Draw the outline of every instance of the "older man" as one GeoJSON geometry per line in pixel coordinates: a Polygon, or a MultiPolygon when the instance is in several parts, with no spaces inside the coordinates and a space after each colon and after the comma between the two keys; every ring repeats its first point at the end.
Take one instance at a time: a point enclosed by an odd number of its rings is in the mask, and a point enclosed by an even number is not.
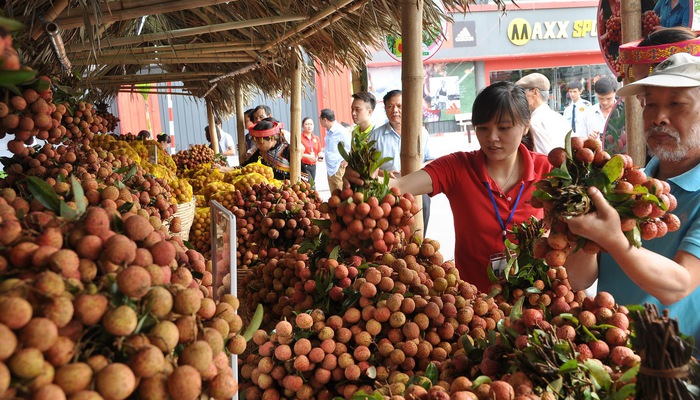
{"type": "Polygon", "coordinates": [[[328,182],[331,192],[342,189],[342,179],[347,163],[342,157],[338,149],[339,143],[343,143],[344,149],[349,150],[351,142],[351,133],[339,123],[336,119],[334,111],[330,109],[322,109],[319,118],[320,125],[326,130],[324,151],[328,177],[328,182]]]}
{"type": "Polygon", "coordinates": [[[557,147],[563,147],[566,135],[571,129],[571,125],[562,115],[551,109],[547,102],[549,97],[550,83],[549,79],[545,76],[539,73],[533,73],[525,76],[515,83],[525,90],[531,113],[530,130],[533,136],[534,142],[534,151],[545,154],[557,147]]]}
{"type": "MultiPolygon", "coordinates": [[[[401,168],[401,148],[402,130],[401,126],[402,108],[402,90],[393,90],[386,93],[383,99],[384,106],[388,122],[372,130],[369,139],[375,141],[375,148],[381,152],[383,157],[392,157],[393,159],[380,166],[380,173],[388,173],[394,178],[400,176],[401,168]]],[[[423,216],[424,236],[427,231],[430,210],[430,197],[427,195],[423,195],[423,216]]],[[[429,136],[426,129],[422,127],[421,146],[421,150],[424,162],[430,159],[428,148],[428,140],[429,136]]]]}
{"type": "Polygon", "coordinates": [[[678,204],[674,214],[680,217],[681,225],[679,230],[643,243],[640,248],[630,245],[621,228],[619,215],[606,201],[597,189],[588,190],[598,211],[567,221],[572,232],[595,241],[607,251],[601,255],[600,268],[595,257],[579,252],[573,254],[567,262],[570,282],[575,289],[586,288],[598,277],[598,290],[612,293],[619,304],[632,304],[653,303],[670,310],[670,316],[678,318],[682,333],[695,336],[696,343],[700,343],[700,224],[700,125],[700,59],[685,53],[672,55],[662,63],[646,78],[621,88],[617,93],[624,96],[643,94],[646,102],[643,115],[646,142],[653,156],[645,170],[647,175],[667,181],[678,204]]]}

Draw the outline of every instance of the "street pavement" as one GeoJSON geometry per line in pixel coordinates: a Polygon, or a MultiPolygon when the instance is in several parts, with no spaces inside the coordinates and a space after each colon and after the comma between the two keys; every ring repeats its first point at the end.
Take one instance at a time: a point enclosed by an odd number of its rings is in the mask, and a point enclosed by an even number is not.
{"type": "MultiPolygon", "coordinates": [[[[446,261],[454,258],[455,240],[453,216],[448,200],[444,194],[440,194],[432,197],[430,212],[430,219],[427,232],[427,237],[438,241],[441,246],[440,251],[446,261]]],[[[471,144],[464,133],[457,132],[438,135],[431,135],[429,142],[429,148],[431,156],[435,158],[457,151],[471,151],[479,148],[475,135],[472,135],[471,144]]],[[[317,163],[316,182],[316,189],[320,194],[323,200],[327,200],[330,196],[330,191],[328,186],[326,166],[322,161],[317,163]]]]}

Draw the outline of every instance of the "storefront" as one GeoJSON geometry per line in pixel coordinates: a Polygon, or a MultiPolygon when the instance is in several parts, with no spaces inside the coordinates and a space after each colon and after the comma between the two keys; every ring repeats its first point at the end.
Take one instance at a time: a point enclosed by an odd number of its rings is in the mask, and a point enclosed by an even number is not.
{"type": "MultiPolygon", "coordinates": [[[[549,78],[552,84],[550,103],[553,109],[562,111],[566,104],[566,82],[576,79],[580,79],[584,87],[584,97],[594,102],[591,87],[596,78],[605,74],[611,74],[599,49],[596,24],[597,1],[573,1],[569,2],[536,2],[519,3],[521,8],[511,7],[504,15],[491,5],[474,5],[468,14],[453,13],[454,23],[447,25],[446,40],[434,56],[425,62],[424,107],[424,122],[432,133],[458,130],[455,117],[471,111],[471,106],[478,90],[497,80],[516,80],[532,72],[540,72],[549,78]]],[[[374,53],[371,61],[367,64],[370,90],[380,99],[389,90],[401,87],[401,65],[381,49],[374,53]]]]}

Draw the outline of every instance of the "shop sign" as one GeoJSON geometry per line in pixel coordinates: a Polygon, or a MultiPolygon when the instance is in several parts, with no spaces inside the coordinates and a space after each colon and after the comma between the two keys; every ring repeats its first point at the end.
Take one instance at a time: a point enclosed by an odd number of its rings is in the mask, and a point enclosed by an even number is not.
{"type": "Polygon", "coordinates": [[[452,26],[453,38],[453,43],[454,47],[475,47],[477,42],[476,39],[476,21],[463,21],[461,22],[454,22],[452,26]]]}
{"type": "MultiPolygon", "coordinates": [[[[444,42],[447,29],[447,22],[442,18],[440,28],[434,28],[430,30],[424,30],[422,34],[422,60],[425,61],[432,57],[440,48],[444,42]]],[[[397,61],[401,62],[402,57],[403,45],[402,39],[400,36],[386,35],[383,42],[384,50],[388,53],[390,57],[397,61]]],[[[443,13],[445,13],[445,9],[441,0],[433,0],[443,13]]]]}
{"type": "Polygon", "coordinates": [[[508,38],[513,45],[522,46],[526,44],[531,40],[552,40],[574,38],[597,37],[597,26],[594,20],[577,20],[573,21],[565,20],[537,22],[532,24],[524,18],[515,18],[509,24],[507,30],[508,38]]]}

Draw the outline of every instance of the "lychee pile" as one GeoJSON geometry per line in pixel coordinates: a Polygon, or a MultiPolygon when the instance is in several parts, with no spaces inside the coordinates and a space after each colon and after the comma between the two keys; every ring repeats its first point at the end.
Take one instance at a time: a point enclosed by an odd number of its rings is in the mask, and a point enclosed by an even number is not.
{"type": "Polygon", "coordinates": [[[212,164],[214,161],[214,151],[209,147],[205,145],[193,145],[190,149],[178,151],[173,157],[179,173],[190,169],[194,169],[203,164],[212,164]]]}
{"type": "Polygon", "coordinates": [[[545,211],[544,224],[551,230],[549,236],[540,238],[534,245],[534,258],[545,259],[550,267],[562,266],[571,250],[580,248],[592,255],[602,250],[598,244],[576,236],[571,233],[562,218],[582,215],[594,210],[593,205],[587,193],[589,187],[596,186],[620,215],[622,228],[631,244],[640,247],[640,238],[648,241],[679,229],[680,221],[676,215],[670,213],[677,207],[677,201],[671,193],[669,183],[648,176],[638,167],[633,166],[631,157],[625,154],[610,155],[601,148],[601,144],[599,140],[573,137],[570,140],[570,150],[555,147],[547,157],[554,168],[547,178],[536,183],[537,189],[533,194],[533,205],[541,205],[545,211]]]}
{"type": "Polygon", "coordinates": [[[154,228],[146,217],[132,213],[119,213],[115,207],[89,207],[80,220],[69,220],[45,211],[30,211],[12,189],[4,189],[0,204],[2,247],[0,255],[0,392],[3,398],[96,398],[125,399],[131,396],[150,398],[196,399],[202,392],[214,398],[230,398],[238,391],[225,344],[237,336],[243,322],[234,314],[239,302],[231,296],[223,296],[218,304],[212,300],[211,273],[205,269],[205,260],[198,252],[186,249],[181,240],[154,228]]]}
{"type": "Polygon", "coordinates": [[[396,187],[380,198],[373,196],[366,198],[363,192],[354,192],[347,187],[341,191],[336,189],[327,202],[322,205],[321,210],[328,213],[330,217],[330,230],[331,246],[339,245],[341,249],[351,254],[357,252],[371,260],[400,247],[404,240],[411,236],[410,228],[414,221],[414,215],[420,211],[413,201],[413,196],[409,193],[400,194],[396,187]]]}

